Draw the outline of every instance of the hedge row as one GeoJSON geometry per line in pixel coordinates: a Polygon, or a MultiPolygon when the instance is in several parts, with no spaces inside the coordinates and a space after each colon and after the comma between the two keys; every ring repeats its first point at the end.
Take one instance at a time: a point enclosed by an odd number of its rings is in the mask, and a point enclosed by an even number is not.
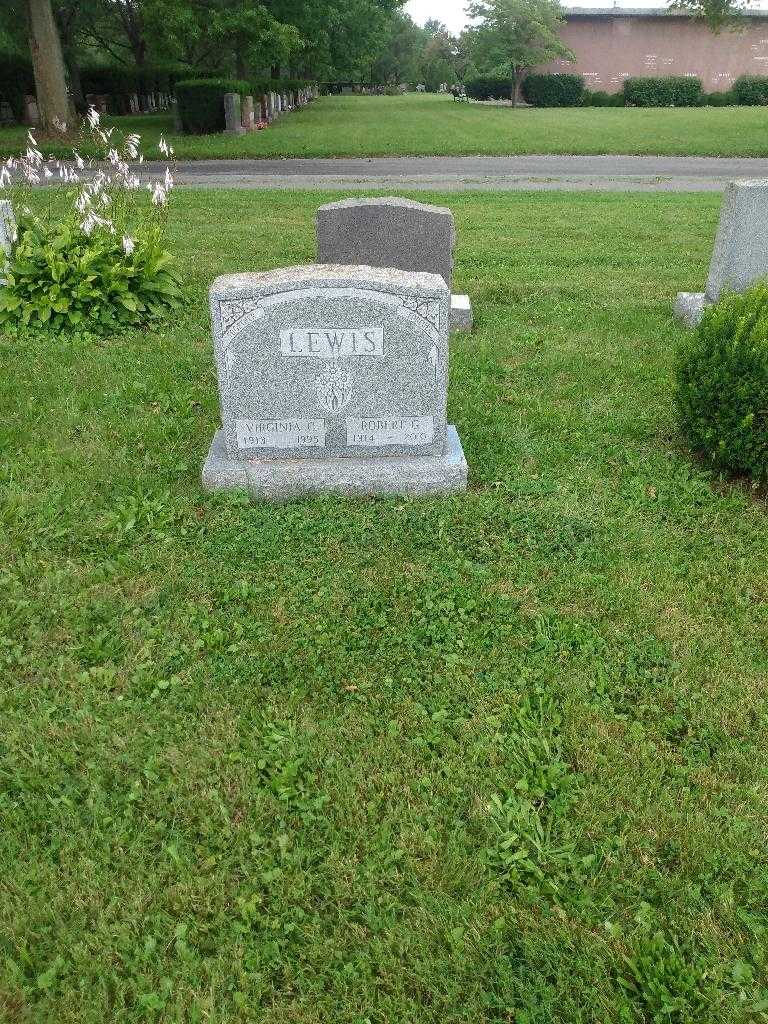
{"type": "Polygon", "coordinates": [[[190,79],[177,82],[175,93],[178,104],[178,112],[184,132],[188,134],[211,134],[221,132],[225,129],[224,102],[224,95],[228,93],[250,94],[251,88],[249,81],[224,78],[190,79]]]}
{"type": "Polygon", "coordinates": [[[623,92],[611,93],[599,90],[594,91],[584,90],[582,105],[596,107],[622,107],[625,105],[623,92]]]}
{"type": "Polygon", "coordinates": [[[526,76],[522,85],[522,94],[525,101],[534,106],[541,107],[563,107],[578,106],[582,104],[585,89],[583,76],[576,74],[532,74],[526,76]]]}
{"type": "Polygon", "coordinates": [[[214,134],[224,130],[224,97],[226,93],[238,93],[242,96],[249,95],[256,97],[272,92],[284,93],[295,92],[311,87],[314,83],[307,80],[293,79],[265,79],[250,81],[221,77],[217,78],[179,80],[175,87],[178,110],[184,132],[190,134],[214,134]]]}
{"type": "Polygon", "coordinates": [[[692,76],[666,76],[664,77],[648,77],[626,78],[623,84],[624,100],[626,105],[642,107],[694,106],[702,105],[703,99],[702,84],[699,78],[692,76]]]}
{"type": "Polygon", "coordinates": [[[745,75],[737,79],[732,88],[734,102],[741,105],[763,105],[768,104],[768,76],[749,76],[745,75]]]}
{"type": "MultiPolygon", "coordinates": [[[[583,76],[572,74],[530,74],[524,78],[521,89],[522,95],[526,102],[537,107],[600,106],[623,106],[654,107],[746,104],[744,105],[768,104],[768,76],[743,76],[736,81],[730,92],[704,94],[700,79],[690,76],[642,77],[625,79],[622,93],[585,90],[583,76]]],[[[474,76],[465,83],[467,94],[476,100],[511,98],[513,85],[511,79],[493,76],[474,76]]]]}
{"type": "Polygon", "coordinates": [[[470,98],[478,100],[497,99],[510,99],[512,95],[513,84],[511,78],[478,75],[470,78],[465,82],[465,91],[470,98]]]}

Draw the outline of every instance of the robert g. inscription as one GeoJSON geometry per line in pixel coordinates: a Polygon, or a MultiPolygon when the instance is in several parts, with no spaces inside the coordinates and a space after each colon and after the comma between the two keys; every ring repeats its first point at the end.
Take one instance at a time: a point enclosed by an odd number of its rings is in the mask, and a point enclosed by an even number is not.
{"type": "Polygon", "coordinates": [[[336,329],[306,328],[302,329],[280,330],[280,352],[285,356],[316,357],[328,359],[343,357],[384,357],[384,328],[336,329]]]}
{"type": "Polygon", "coordinates": [[[346,417],[347,445],[357,447],[368,447],[373,448],[388,445],[418,446],[431,444],[434,438],[434,420],[432,416],[419,416],[415,417],[370,417],[362,418],[346,417]]]}

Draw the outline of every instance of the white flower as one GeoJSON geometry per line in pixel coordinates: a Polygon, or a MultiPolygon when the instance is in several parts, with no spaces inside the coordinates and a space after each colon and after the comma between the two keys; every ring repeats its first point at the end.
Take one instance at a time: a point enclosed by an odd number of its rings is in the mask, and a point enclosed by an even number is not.
{"type": "Polygon", "coordinates": [[[74,151],[73,154],[75,160],[75,164],[78,170],[82,170],[84,167],[84,161],[76,151],[74,151]]]}
{"type": "Polygon", "coordinates": [[[124,235],[122,239],[122,245],[125,255],[131,255],[135,248],[135,242],[129,235],[124,235]]]}
{"type": "Polygon", "coordinates": [[[90,106],[87,113],[87,119],[89,124],[91,128],[95,128],[99,125],[100,121],[100,115],[93,106],[90,106]]]}
{"type": "Polygon", "coordinates": [[[156,182],[152,188],[152,201],[153,205],[165,205],[167,198],[166,191],[160,183],[156,182]]]}
{"type": "Polygon", "coordinates": [[[174,186],[174,181],[170,169],[166,166],[164,182],[164,185],[166,192],[170,192],[174,186]]]}
{"type": "Polygon", "coordinates": [[[11,181],[11,176],[9,171],[7,167],[3,166],[0,170],[0,188],[4,188],[10,185],[11,181]]]}
{"type": "Polygon", "coordinates": [[[44,166],[44,176],[47,180],[53,176],[52,172],[48,166],[44,166]]]}
{"type": "Polygon", "coordinates": [[[126,154],[130,159],[135,160],[138,155],[138,149],[140,140],[140,136],[138,134],[132,133],[125,138],[124,146],[126,154]]]}
{"type": "Polygon", "coordinates": [[[168,156],[169,154],[169,149],[168,145],[165,140],[163,135],[161,134],[159,142],[158,147],[160,151],[163,155],[168,156]]]}
{"type": "Polygon", "coordinates": [[[112,232],[114,232],[114,226],[111,220],[99,216],[91,210],[89,210],[80,226],[83,231],[86,235],[90,235],[95,227],[100,226],[108,228],[112,232]]]}

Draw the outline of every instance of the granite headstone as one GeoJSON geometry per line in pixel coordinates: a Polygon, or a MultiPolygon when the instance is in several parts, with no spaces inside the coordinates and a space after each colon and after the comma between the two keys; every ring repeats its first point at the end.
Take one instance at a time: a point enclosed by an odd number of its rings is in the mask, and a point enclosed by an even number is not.
{"type": "MultiPolygon", "coordinates": [[[[450,209],[396,197],[382,197],[370,199],[348,199],[327,204],[319,208],[317,215],[317,240],[318,262],[332,264],[366,265],[437,274],[451,287],[454,262],[455,232],[454,220],[450,209]]],[[[450,327],[455,330],[472,328],[472,315],[469,297],[453,295],[450,327]]]]}
{"type": "Polygon", "coordinates": [[[699,323],[706,307],[716,302],[723,291],[743,291],[756,281],[768,276],[768,179],[730,181],[725,192],[705,291],[701,293],[685,292],[678,293],[674,308],[675,317],[687,326],[694,327],[699,323]]]}
{"type": "Polygon", "coordinates": [[[356,494],[414,494],[447,493],[466,489],[467,468],[457,433],[446,421],[449,295],[445,282],[437,275],[357,266],[305,265],[263,273],[226,275],[217,279],[209,290],[223,427],[215,435],[201,478],[206,489],[245,488],[257,497],[276,500],[320,491],[356,494]]]}
{"type": "Polygon", "coordinates": [[[241,116],[242,126],[247,133],[255,130],[255,118],[254,99],[252,95],[247,95],[242,99],[241,116]]]}
{"type": "Polygon", "coordinates": [[[239,93],[226,93],[224,96],[225,134],[239,135],[244,134],[245,130],[242,125],[241,108],[241,99],[239,93]]]}

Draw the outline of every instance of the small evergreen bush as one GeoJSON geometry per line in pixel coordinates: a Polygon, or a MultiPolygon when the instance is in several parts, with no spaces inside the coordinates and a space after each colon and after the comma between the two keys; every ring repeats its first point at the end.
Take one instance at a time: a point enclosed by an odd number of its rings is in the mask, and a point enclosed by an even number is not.
{"type": "Polygon", "coordinates": [[[698,329],[686,338],[678,352],[676,401],[681,428],[690,446],[704,454],[716,468],[747,475],[762,483],[768,481],[768,284],[761,283],[740,294],[728,294],[706,311],[698,329]]]}
{"type": "Polygon", "coordinates": [[[534,106],[541,107],[561,107],[578,106],[582,104],[584,93],[584,80],[581,75],[573,74],[528,74],[524,80],[522,86],[522,94],[525,101],[534,106]]]}
{"type": "Polygon", "coordinates": [[[644,107],[690,106],[701,106],[703,96],[701,80],[693,76],[667,76],[663,77],[641,77],[625,79],[623,86],[625,105],[644,107]]]}
{"type": "Polygon", "coordinates": [[[225,129],[224,96],[228,93],[239,93],[241,96],[251,94],[253,88],[247,81],[232,79],[219,78],[215,79],[188,79],[177,82],[175,88],[179,114],[184,132],[190,134],[212,134],[221,132],[225,129]]]}
{"type": "Polygon", "coordinates": [[[768,104],[768,76],[753,76],[745,75],[738,78],[733,84],[732,91],[736,102],[741,105],[763,105],[768,104]]]}
{"type": "Polygon", "coordinates": [[[702,97],[704,105],[716,107],[735,105],[737,101],[732,91],[726,91],[724,92],[717,92],[706,94],[702,97]]]}
{"type": "Polygon", "coordinates": [[[486,100],[491,98],[502,99],[512,99],[513,83],[511,78],[487,75],[478,75],[465,80],[465,88],[468,96],[473,99],[480,100],[486,100]]]}
{"type": "Polygon", "coordinates": [[[585,89],[582,100],[582,106],[605,107],[616,107],[625,105],[623,92],[615,93],[610,93],[601,90],[591,91],[585,89]]]}

